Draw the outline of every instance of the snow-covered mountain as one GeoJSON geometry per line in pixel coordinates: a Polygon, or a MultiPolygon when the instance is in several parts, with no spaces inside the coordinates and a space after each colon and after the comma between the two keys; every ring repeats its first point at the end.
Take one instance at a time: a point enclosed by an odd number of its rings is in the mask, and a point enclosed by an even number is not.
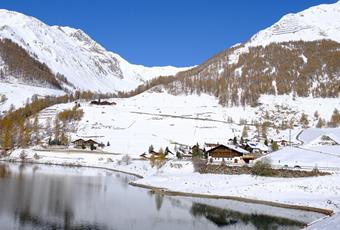
{"type": "Polygon", "coordinates": [[[205,93],[216,96],[221,104],[228,106],[250,105],[257,106],[261,95],[290,95],[291,97],[336,98],[340,97],[340,68],[339,64],[340,52],[340,1],[333,4],[315,6],[295,14],[289,14],[270,27],[259,32],[244,43],[240,43],[222,51],[210,58],[202,64],[191,69],[180,73],[174,79],[172,84],[164,84],[168,91],[176,94],[185,93],[205,93]]]}
{"type": "Polygon", "coordinates": [[[297,41],[301,40],[306,41],[312,41],[326,39],[340,42],[340,1],[333,4],[324,4],[315,6],[295,14],[291,13],[284,16],[275,24],[259,32],[250,39],[248,45],[254,46],[267,45],[274,42],[280,42],[297,41]]]}
{"type": "MultiPolygon", "coordinates": [[[[34,18],[19,13],[6,10],[0,10],[0,38],[6,38],[16,43],[26,50],[29,54],[40,62],[46,64],[55,74],[59,73],[65,76],[70,85],[74,85],[76,89],[103,92],[113,92],[123,90],[131,90],[147,80],[162,75],[173,75],[180,71],[188,69],[169,66],[163,67],[147,67],[140,65],[132,65],[117,54],[108,51],[89,37],[86,33],[78,29],[74,29],[69,27],[53,26],[49,26],[34,18]]],[[[72,90],[69,86],[63,86],[72,90]]]]}

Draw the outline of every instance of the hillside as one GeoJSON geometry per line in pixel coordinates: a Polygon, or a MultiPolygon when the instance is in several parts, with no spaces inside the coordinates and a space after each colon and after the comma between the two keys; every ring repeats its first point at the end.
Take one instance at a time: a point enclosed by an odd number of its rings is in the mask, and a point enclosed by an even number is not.
{"type": "MultiPolygon", "coordinates": [[[[117,54],[108,51],[96,42],[81,30],[68,27],[54,26],[49,26],[34,18],[16,12],[4,10],[0,10],[0,38],[9,40],[17,45],[27,52],[31,57],[50,68],[52,73],[64,76],[69,84],[64,84],[70,90],[89,90],[103,93],[134,89],[138,85],[152,78],[162,75],[171,75],[188,68],[178,68],[169,66],[163,67],[147,67],[140,65],[134,65],[129,63],[117,54]]],[[[13,76],[18,78],[21,76],[13,76]]]]}
{"type": "MultiPolygon", "coordinates": [[[[290,14],[285,16],[277,23],[253,36],[249,41],[234,46],[221,52],[210,58],[205,62],[190,70],[178,73],[170,82],[165,81],[165,87],[174,94],[206,93],[217,97],[221,105],[228,106],[243,106],[247,105],[258,106],[260,95],[290,95],[293,99],[297,97],[330,98],[338,98],[340,94],[340,68],[338,64],[340,59],[340,2],[333,4],[316,6],[296,14],[290,14]]],[[[140,92],[149,88],[141,87],[140,92]]],[[[156,80],[158,84],[162,84],[162,81],[156,80]]]]}
{"type": "MultiPolygon", "coordinates": [[[[215,98],[205,94],[199,95],[179,95],[175,96],[165,92],[146,92],[137,96],[129,98],[110,99],[118,104],[114,106],[101,106],[91,105],[87,102],[81,103],[81,108],[84,112],[84,117],[74,126],[75,130],[66,133],[70,140],[75,140],[79,138],[91,138],[104,143],[111,142],[111,146],[104,148],[108,151],[116,153],[128,153],[132,155],[139,155],[147,151],[151,143],[156,149],[168,147],[173,150],[175,146],[184,145],[191,146],[197,142],[202,146],[206,143],[225,143],[235,136],[240,139],[243,134],[243,138],[255,139],[259,137],[265,137],[276,140],[289,140],[289,131],[281,129],[282,121],[288,122],[292,119],[296,119],[296,126],[291,131],[291,139],[293,143],[301,143],[295,138],[303,128],[298,121],[302,113],[308,114],[310,125],[314,126],[317,121],[312,118],[315,110],[320,110],[320,116],[328,119],[331,115],[334,107],[340,107],[340,101],[335,99],[322,99],[300,98],[294,101],[283,96],[271,97],[261,97],[262,106],[254,108],[249,106],[245,108],[239,107],[222,107],[215,98]],[[261,123],[262,114],[268,112],[270,119],[275,126],[269,127],[261,127],[251,123],[261,123]],[[246,126],[247,133],[245,137],[243,131],[246,126]],[[301,109],[302,104],[308,105],[301,109]],[[326,102],[329,106],[325,107],[326,102]],[[315,102],[314,106],[311,101],[315,102]]],[[[68,103],[50,107],[42,111],[39,115],[39,120],[42,128],[44,128],[47,120],[53,121],[57,113],[73,107],[75,103],[68,103]]]]}

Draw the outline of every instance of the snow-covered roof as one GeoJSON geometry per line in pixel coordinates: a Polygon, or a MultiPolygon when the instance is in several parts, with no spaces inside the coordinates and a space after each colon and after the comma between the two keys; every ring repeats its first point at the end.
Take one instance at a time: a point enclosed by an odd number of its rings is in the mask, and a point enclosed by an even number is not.
{"type": "Polygon", "coordinates": [[[257,142],[253,142],[249,141],[251,142],[247,142],[247,145],[251,147],[253,149],[258,149],[262,151],[269,151],[269,147],[261,143],[257,142]]]}

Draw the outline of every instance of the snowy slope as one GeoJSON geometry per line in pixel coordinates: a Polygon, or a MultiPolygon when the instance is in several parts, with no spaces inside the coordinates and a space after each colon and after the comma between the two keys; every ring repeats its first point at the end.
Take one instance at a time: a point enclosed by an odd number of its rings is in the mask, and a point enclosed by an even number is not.
{"type": "Polygon", "coordinates": [[[113,92],[119,90],[130,90],[147,80],[162,75],[171,75],[188,68],[178,68],[169,66],[165,67],[146,67],[129,63],[118,55],[108,51],[93,40],[81,30],[75,29],[69,27],[49,26],[34,18],[15,12],[4,10],[0,10],[0,38],[7,38],[20,45],[34,57],[51,68],[54,73],[60,73],[66,76],[67,80],[73,84],[77,88],[83,90],[89,90],[101,92],[113,92]]]}
{"type": "MultiPolygon", "coordinates": [[[[174,149],[176,143],[192,146],[198,142],[201,146],[205,143],[226,143],[229,138],[240,137],[244,126],[239,124],[241,119],[248,119],[248,137],[252,138],[257,135],[256,127],[250,121],[259,121],[261,113],[268,111],[273,120],[279,121],[293,117],[300,117],[302,112],[299,104],[309,104],[309,99],[300,99],[293,101],[290,106],[286,105],[287,98],[279,96],[273,98],[277,100],[263,99],[261,107],[222,107],[214,97],[205,94],[197,95],[172,95],[165,92],[159,93],[147,91],[134,97],[121,99],[119,98],[111,99],[118,104],[114,106],[95,106],[85,102],[81,106],[84,112],[84,117],[77,126],[77,131],[69,134],[72,140],[80,138],[92,138],[104,143],[110,142],[112,146],[106,147],[106,151],[118,153],[128,153],[132,155],[138,155],[146,151],[151,143],[157,151],[160,147],[174,149]],[[282,110],[283,107],[296,109],[296,113],[290,113],[290,110],[282,110]],[[228,123],[228,117],[233,117],[233,123],[228,123]]],[[[313,117],[314,111],[325,107],[324,105],[328,103],[332,109],[324,111],[323,116],[330,117],[335,105],[340,107],[339,100],[323,99],[318,99],[311,111],[305,109],[304,111],[309,117],[313,117]]],[[[47,117],[53,118],[56,113],[66,108],[71,108],[75,103],[69,103],[54,106],[46,109],[40,113],[41,122],[43,126],[47,117]]],[[[276,140],[289,139],[289,132],[268,128],[268,138],[276,140]]],[[[294,137],[302,130],[301,126],[296,126],[291,132],[293,142],[299,143],[294,137]]]]}
{"type": "Polygon", "coordinates": [[[266,29],[261,31],[252,37],[247,45],[254,46],[267,45],[271,43],[277,42],[297,41],[301,40],[306,41],[312,41],[326,39],[332,40],[340,42],[340,1],[333,4],[324,4],[312,7],[296,14],[288,14],[282,17],[277,23],[266,29]]]}
{"type": "Polygon", "coordinates": [[[326,135],[332,138],[336,141],[340,143],[340,128],[325,128],[321,129],[315,128],[311,128],[306,130],[300,135],[300,140],[302,140],[306,145],[310,144],[316,139],[322,136],[322,135],[326,135]]]}
{"type": "Polygon", "coordinates": [[[42,96],[42,97],[47,95],[54,96],[60,96],[66,93],[61,90],[57,90],[48,88],[31,86],[18,83],[15,84],[7,83],[0,82],[0,96],[5,95],[6,96],[6,100],[4,102],[0,103],[0,114],[4,113],[3,112],[8,110],[11,106],[12,105],[16,108],[18,108],[22,106],[26,103],[27,99],[31,99],[33,95],[42,96]]]}
{"type": "Polygon", "coordinates": [[[291,13],[284,16],[277,22],[271,26],[260,31],[251,37],[247,42],[234,45],[236,49],[228,55],[228,64],[234,64],[238,62],[238,57],[244,53],[248,53],[250,47],[262,46],[266,46],[272,43],[288,42],[293,41],[307,41],[328,40],[332,40],[340,43],[340,1],[333,4],[326,4],[318,5],[297,13],[291,13]]]}

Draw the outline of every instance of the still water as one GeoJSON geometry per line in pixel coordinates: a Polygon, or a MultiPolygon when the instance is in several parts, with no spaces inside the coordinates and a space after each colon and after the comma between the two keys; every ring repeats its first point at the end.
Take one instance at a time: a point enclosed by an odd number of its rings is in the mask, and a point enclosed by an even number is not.
{"type": "Polygon", "coordinates": [[[193,229],[197,230],[220,229],[299,229],[307,223],[321,217],[321,215],[316,213],[298,211],[233,201],[171,197],[153,194],[145,189],[130,186],[127,182],[136,179],[132,176],[103,170],[86,168],[73,168],[57,166],[13,164],[0,163],[0,230],[15,229],[89,229],[143,229],[147,230],[158,229],[167,230],[193,229]]]}

